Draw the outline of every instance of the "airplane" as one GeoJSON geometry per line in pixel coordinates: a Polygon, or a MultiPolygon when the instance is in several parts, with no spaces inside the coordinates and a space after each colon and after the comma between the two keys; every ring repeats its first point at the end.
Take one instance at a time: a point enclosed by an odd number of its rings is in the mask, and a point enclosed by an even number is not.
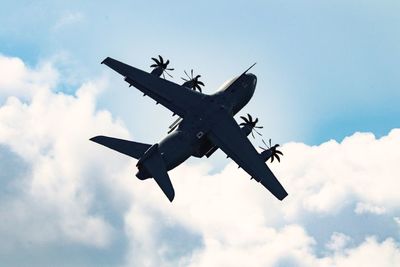
{"type": "Polygon", "coordinates": [[[252,179],[260,183],[272,193],[278,200],[283,200],[288,194],[267,165],[266,161],[276,159],[280,161],[279,155],[284,155],[276,148],[280,145],[271,146],[271,140],[269,140],[269,146],[263,141],[267,147],[259,154],[247,137],[256,128],[263,128],[256,125],[259,119],[253,120],[251,115],[241,118],[245,121],[239,125],[233,117],[237,113],[251,100],[256,87],[257,77],[253,74],[247,72],[256,64],[254,64],[240,75],[228,81],[214,94],[206,94],[202,93],[198,82],[199,75],[193,77],[193,69],[190,76],[185,72],[189,78],[182,86],[160,77],[168,70],[174,70],[167,67],[169,59],[165,63],[160,55],[158,59],[152,58],[156,63],[150,66],[155,69],[149,73],[109,57],[105,58],[101,63],[109,67],[123,76],[125,81],[140,91],[168,109],[179,118],[171,125],[167,136],[158,143],[152,145],[105,136],[97,136],[90,139],[92,141],[134,158],[138,160],[136,165],[137,169],[136,177],[141,180],[153,178],[171,203],[176,195],[169,176],[168,171],[173,169],[192,156],[200,158],[205,156],[210,157],[216,150],[220,149],[250,175],[252,179]]]}

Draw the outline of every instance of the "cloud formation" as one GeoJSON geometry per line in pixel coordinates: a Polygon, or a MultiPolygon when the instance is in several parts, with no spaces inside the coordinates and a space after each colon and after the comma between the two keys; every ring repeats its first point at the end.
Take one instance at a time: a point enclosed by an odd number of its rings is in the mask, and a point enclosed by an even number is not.
{"type": "Polygon", "coordinates": [[[19,57],[7,57],[0,54],[0,69],[1,73],[0,84],[0,101],[7,96],[13,96],[25,99],[30,97],[34,94],[36,94],[40,91],[48,91],[56,86],[59,78],[58,73],[51,65],[51,63],[46,61],[39,64],[34,68],[29,68],[19,57]]]}
{"type": "MultiPolygon", "coordinates": [[[[14,182],[18,184],[16,188],[17,194],[10,194],[2,204],[3,215],[9,219],[1,222],[2,230],[16,235],[8,245],[13,246],[13,242],[24,243],[25,241],[42,243],[63,239],[104,248],[110,241],[113,227],[103,219],[101,214],[95,214],[90,211],[92,194],[86,184],[99,175],[90,170],[95,167],[89,158],[93,158],[93,149],[87,140],[95,134],[95,130],[108,131],[127,136],[127,132],[119,123],[112,121],[111,116],[108,112],[95,112],[95,97],[97,92],[104,87],[105,81],[101,79],[83,84],[74,96],[50,91],[56,84],[57,71],[48,63],[33,69],[28,68],[20,59],[3,57],[0,60],[0,65],[7,65],[9,72],[7,77],[0,78],[1,94],[15,93],[18,97],[11,94],[0,108],[0,142],[2,146],[2,153],[8,153],[28,166],[25,173],[21,174],[20,181],[13,180],[19,177],[5,177],[11,183],[6,186],[14,186],[14,182]]],[[[14,169],[18,170],[19,166],[8,165],[3,171],[10,174],[14,169]]]]}
{"type": "MultiPolygon", "coordinates": [[[[21,263],[11,251],[27,252],[38,246],[44,251],[65,250],[72,247],[90,248],[97,256],[111,250],[109,257],[119,258],[108,265],[146,266],[400,266],[400,250],[398,240],[398,217],[394,216],[400,207],[400,197],[397,191],[400,155],[400,129],[394,129],[388,135],[378,139],[371,133],[356,133],[340,142],[332,140],[315,147],[300,143],[289,143],[281,146],[285,156],[280,164],[269,164],[289,193],[288,198],[280,202],[233,163],[229,163],[221,172],[210,174],[212,159],[187,163],[170,172],[177,193],[174,202],[170,205],[153,180],[139,181],[134,176],[134,161],[88,141],[90,137],[100,134],[130,138],[125,126],[108,111],[96,109],[96,100],[101,91],[108,88],[107,80],[101,77],[82,84],[73,96],[56,91],[61,73],[49,62],[44,62],[35,67],[28,67],[21,59],[0,56],[0,70],[8,71],[7,77],[0,75],[0,95],[3,101],[0,107],[0,162],[3,173],[0,177],[0,217],[0,235],[6,237],[0,241],[0,259],[11,264],[21,263]],[[383,234],[370,226],[365,218],[372,218],[386,224],[382,227],[396,230],[383,234]],[[339,229],[342,222],[349,222],[344,229],[339,229]]],[[[30,265],[53,265],[59,263],[74,265],[73,260],[60,253],[57,259],[39,259],[30,265]]],[[[91,262],[82,260],[81,264],[88,266],[91,262]]],[[[89,252],[79,257],[91,257],[89,252]]]]}

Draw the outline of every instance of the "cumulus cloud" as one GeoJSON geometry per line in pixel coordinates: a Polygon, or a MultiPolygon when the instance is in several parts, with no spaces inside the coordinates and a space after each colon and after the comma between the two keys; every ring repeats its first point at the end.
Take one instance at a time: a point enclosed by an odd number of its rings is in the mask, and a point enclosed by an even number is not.
{"type": "Polygon", "coordinates": [[[359,202],[359,204],[358,202],[354,211],[358,214],[370,213],[375,214],[384,214],[385,212],[385,208],[379,206],[375,206],[367,203],[359,202]]]}
{"type": "Polygon", "coordinates": [[[387,267],[394,266],[398,266],[400,263],[400,249],[397,243],[392,239],[388,239],[380,243],[374,237],[368,237],[364,243],[357,247],[352,249],[346,250],[343,254],[339,254],[333,257],[331,266],[339,266],[343,267],[358,266],[364,266],[368,267],[379,266],[383,266],[387,267]]]}
{"type": "MultiPolygon", "coordinates": [[[[383,251],[390,250],[389,254],[398,255],[399,251],[396,241],[388,239],[382,243],[364,239],[375,230],[368,226],[368,222],[351,223],[346,229],[346,234],[335,231],[328,232],[336,226],[326,227],[325,231],[332,236],[325,246],[328,250],[336,252],[332,256],[318,257],[317,251],[324,243],[318,244],[306,229],[323,228],[321,217],[329,216],[337,222],[355,220],[366,212],[376,215],[393,214],[399,207],[400,203],[396,188],[397,175],[400,171],[398,164],[399,156],[396,147],[400,147],[400,130],[392,130],[388,135],[378,139],[371,134],[357,133],[341,142],[332,141],[312,147],[299,143],[290,143],[282,146],[285,156],[281,164],[270,166],[288,190],[290,196],[282,202],[278,201],[241,170],[237,169],[235,164],[230,164],[220,173],[209,175],[207,164],[194,166],[184,165],[171,172],[177,195],[172,208],[165,204],[158,189],[134,193],[147,204],[157,210],[163,218],[169,218],[201,235],[204,241],[203,248],[196,251],[190,266],[208,266],[214,261],[217,265],[240,266],[290,265],[307,266],[346,266],[347,262],[361,262],[360,253],[375,248],[383,251]],[[351,234],[364,231],[365,237],[353,242],[351,234]],[[267,235],[271,232],[285,233],[280,242],[273,243],[279,237],[267,235]],[[374,154],[386,154],[385,160],[377,162],[374,154]],[[346,207],[358,206],[351,215],[345,213],[346,207]],[[285,225],[294,227],[298,231],[284,231],[285,225]],[[274,254],[272,249],[278,249],[278,244],[282,244],[281,253],[274,254]],[[352,244],[352,249],[348,249],[348,244],[352,244]],[[359,203],[372,203],[363,206],[359,203]],[[290,243],[295,242],[294,248],[290,243]],[[308,220],[312,222],[303,223],[308,220]]],[[[388,260],[378,257],[384,266],[392,266],[388,260]]]]}
{"type": "Polygon", "coordinates": [[[31,97],[34,93],[38,93],[40,91],[48,91],[56,85],[59,79],[58,72],[53,68],[51,63],[46,61],[39,64],[34,68],[29,68],[20,58],[14,57],[8,57],[0,54],[0,71],[1,75],[0,82],[0,101],[8,96],[15,96],[24,99],[31,97]]]}
{"type": "Polygon", "coordinates": [[[351,239],[350,237],[342,233],[334,232],[332,235],[330,240],[326,245],[327,248],[334,251],[340,251],[344,249],[347,245],[351,239]]]}
{"type": "MultiPolygon", "coordinates": [[[[177,196],[171,205],[153,180],[140,181],[134,178],[134,161],[89,141],[90,137],[100,134],[129,138],[129,134],[122,122],[112,117],[110,112],[96,109],[96,100],[99,93],[107,88],[107,80],[100,78],[82,84],[73,95],[59,92],[56,88],[60,75],[51,63],[46,62],[30,68],[20,59],[1,56],[0,67],[8,66],[8,77],[0,76],[0,95],[4,100],[0,107],[0,150],[3,173],[0,177],[0,216],[7,219],[0,221],[0,234],[11,241],[0,241],[2,251],[11,251],[28,247],[32,244],[51,249],[56,243],[65,242],[71,246],[84,246],[93,248],[101,255],[116,243],[114,235],[124,239],[114,257],[122,257],[122,262],[110,265],[143,266],[388,266],[400,266],[400,253],[398,239],[390,235],[383,237],[367,232],[358,240],[352,235],[362,230],[363,225],[350,225],[343,230],[321,224],[323,218],[339,221],[353,220],[368,214],[379,217],[389,216],[392,223],[400,204],[400,197],[397,191],[399,167],[400,130],[394,129],[386,136],[377,139],[372,133],[356,133],[339,143],[332,140],[317,146],[310,146],[300,143],[289,143],[281,146],[285,156],[280,164],[270,164],[275,174],[287,189],[289,196],[281,203],[233,163],[229,163],[221,172],[210,174],[212,160],[191,161],[170,172],[177,196]],[[322,242],[315,230],[317,226],[324,229],[327,240],[322,242]],[[384,160],[377,160],[377,155],[385,155],[384,160]],[[342,213],[350,206],[351,214],[342,213]]],[[[60,262],[69,262],[64,258],[60,262]]]]}
{"type": "Polygon", "coordinates": [[[308,146],[298,143],[289,143],[284,146],[285,154],[285,163],[273,167],[278,177],[282,177],[290,192],[287,203],[287,215],[297,214],[305,210],[313,212],[328,213],[339,210],[355,200],[360,203],[368,203],[368,206],[364,204],[358,204],[358,211],[373,210],[377,213],[381,213],[385,210],[393,210],[399,207],[400,197],[396,189],[400,167],[396,162],[400,162],[400,155],[395,148],[400,146],[400,129],[394,129],[388,135],[378,139],[372,133],[358,133],[346,138],[340,143],[332,140],[317,146],[308,146]],[[382,160],[377,160],[376,155],[386,155],[382,160]]]}
{"type": "MultiPolygon", "coordinates": [[[[105,80],[101,79],[83,84],[73,96],[51,92],[55,79],[58,75],[57,71],[47,64],[44,71],[40,66],[37,70],[28,68],[20,59],[1,57],[0,62],[6,62],[9,69],[8,77],[0,76],[1,93],[12,93],[0,108],[0,144],[11,154],[19,158],[30,168],[22,175],[21,182],[17,188],[17,194],[10,194],[1,204],[1,213],[9,220],[1,220],[0,227],[4,232],[16,234],[11,242],[1,244],[13,246],[13,242],[22,243],[26,241],[44,243],[61,239],[74,242],[102,247],[106,246],[111,240],[112,226],[102,218],[102,214],[91,213],[92,194],[86,185],[92,179],[97,179],[105,174],[94,172],[90,169],[96,168],[94,150],[87,140],[98,131],[109,132],[125,136],[129,135],[120,123],[113,121],[109,112],[95,112],[95,96],[105,85],[105,80]],[[26,102],[20,99],[29,94],[29,98],[26,102]]],[[[16,166],[9,165],[1,171],[11,174],[16,166]]],[[[6,177],[12,182],[16,177],[6,177]]]]}

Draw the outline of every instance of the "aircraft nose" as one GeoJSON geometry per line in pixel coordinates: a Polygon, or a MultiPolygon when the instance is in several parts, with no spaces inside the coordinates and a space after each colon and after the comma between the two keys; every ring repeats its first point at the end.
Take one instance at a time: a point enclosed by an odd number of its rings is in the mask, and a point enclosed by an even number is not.
{"type": "Polygon", "coordinates": [[[246,75],[248,80],[252,87],[255,88],[257,82],[257,78],[256,75],[249,73],[247,74],[246,75]]]}

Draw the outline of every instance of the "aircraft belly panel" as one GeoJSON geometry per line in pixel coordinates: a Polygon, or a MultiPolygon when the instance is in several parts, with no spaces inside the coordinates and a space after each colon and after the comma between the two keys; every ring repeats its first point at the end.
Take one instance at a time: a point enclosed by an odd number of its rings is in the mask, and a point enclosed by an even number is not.
{"type": "Polygon", "coordinates": [[[191,156],[193,150],[192,141],[190,137],[186,134],[180,131],[175,131],[169,135],[163,140],[159,144],[159,150],[165,162],[167,169],[170,170],[174,168],[183,162],[191,156]]]}

